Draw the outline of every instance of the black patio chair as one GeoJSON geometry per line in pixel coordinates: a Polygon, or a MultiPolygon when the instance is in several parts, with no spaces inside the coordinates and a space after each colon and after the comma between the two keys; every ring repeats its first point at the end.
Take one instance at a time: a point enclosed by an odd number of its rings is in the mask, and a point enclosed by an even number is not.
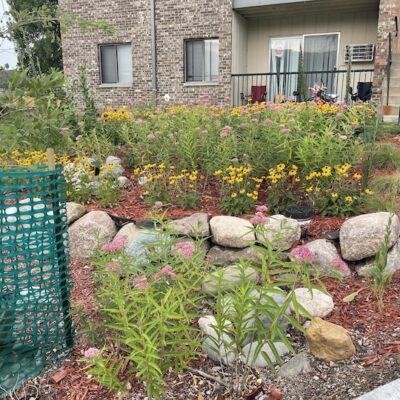
{"type": "Polygon", "coordinates": [[[360,100],[364,102],[369,101],[370,101],[372,97],[372,82],[358,82],[357,87],[357,92],[353,94],[353,90],[351,87],[349,88],[352,101],[356,101],[360,100]]]}

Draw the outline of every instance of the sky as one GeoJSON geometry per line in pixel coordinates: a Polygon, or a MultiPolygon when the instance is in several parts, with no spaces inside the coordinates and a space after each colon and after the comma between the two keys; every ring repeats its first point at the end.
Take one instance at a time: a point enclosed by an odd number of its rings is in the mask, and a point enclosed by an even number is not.
{"type": "MultiPolygon", "coordinates": [[[[10,41],[0,38],[0,67],[4,66],[5,64],[9,64],[10,69],[15,68],[17,63],[17,57],[15,51],[14,45],[10,41]]],[[[5,0],[0,0],[0,29],[3,29],[5,25],[5,19],[4,12],[8,10],[8,6],[5,0]]]]}

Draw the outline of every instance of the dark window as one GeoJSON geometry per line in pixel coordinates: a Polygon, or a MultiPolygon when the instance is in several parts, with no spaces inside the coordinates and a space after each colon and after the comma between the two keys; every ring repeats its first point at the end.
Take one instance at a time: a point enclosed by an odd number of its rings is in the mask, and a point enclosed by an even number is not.
{"type": "Polygon", "coordinates": [[[127,44],[116,44],[114,45],[101,45],[100,48],[101,72],[101,83],[105,84],[122,83],[132,83],[132,52],[131,45],[127,44]]]}
{"type": "Polygon", "coordinates": [[[219,39],[203,39],[201,40],[189,40],[185,42],[186,62],[186,82],[218,81],[219,48],[219,39]]]}

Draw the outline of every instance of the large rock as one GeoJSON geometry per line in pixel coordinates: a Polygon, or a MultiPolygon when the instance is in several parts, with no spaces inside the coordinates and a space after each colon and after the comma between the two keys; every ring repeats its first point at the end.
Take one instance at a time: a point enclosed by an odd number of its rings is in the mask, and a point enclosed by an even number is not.
{"type": "Polygon", "coordinates": [[[266,241],[270,242],[274,249],[286,250],[291,248],[294,244],[300,240],[301,236],[301,228],[300,224],[296,220],[286,217],[282,215],[275,215],[268,218],[268,222],[264,223],[264,228],[263,232],[257,234],[257,240],[261,242],[266,241]]]}
{"type": "Polygon", "coordinates": [[[314,317],[323,317],[328,315],[332,311],[334,307],[334,303],[332,297],[328,295],[317,289],[311,289],[312,293],[311,294],[308,288],[298,288],[294,290],[294,292],[298,303],[303,307],[314,317]]]}
{"type": "Polygon", "coordinates": [[[278,375],[285,378],[296,376],[302,374],[311,372],[312,368],[310,362],[306,353],[299,353],[287,362],[281,366],[279,370],[278,375]]]}
{"type": "Polygon", "coordinates": [[[303,245],[311,250],[312,250],[315,255],[315,259],[312,263],[313,267],[317,269],[322,273],[327,274],[333,271],[339,271],[334,268],[332,264],[334,260],[342,260],[336,248],[332,243],[327,240],[323,239],[318,239],[303,245]]]}
{"type": "Polygon", "coordinates": [[[213,242],[221,246],[236,248],[243,248],[247,247],[255,241],[255,235],[253,231],[254,227],[249,221],[240,218],[228,216],[218,216],[212,218],[210,222],[211,233],[213,242]]]}
{"type": "Polygon", "coordinates": [[[123,176],[119,176],[117,180],[118,180],[118,184],[121,189],[127,189],[131,187],[132,186],[132,182],[127,177],[123,176]]]}
{"type": "Polygon", "coordinates": [[[68,202],[66,203],[67,221],[68,225],[69,225],[77,220],[85,214],[85,208],[83,205],[73,202],[68,202]]]}
{"type": "Polygon", "coordinates": [[[232,323],[228,320],[224,320],[224,326],[219,329],[217,325],[217,321],[215,317],[211,315],[209,315],[199,318],[198,323],[199,327],[204,334],[208,336],[210,336],[214,338],[218,338],[220,336],[224,333],[231,327],[232,327],[232,323]]]}
{"type": "Polygon", "coordinates": [[[133,241],[139,237],[141,235],[145,233],[145,231],[141,229],[136,227],[137,226],[133,223],[128,223],[121,228],[116,235],[115,238],[123,237],[127,238],[126,239],[125,247],[129,247],[133,241]]]}
{"type": "Polygon", "coordinates": [[[356,400],[400,400],[400,378],[389,383],[379,387],[359,397],[358,396],[356,400]]]}
{"type": "MultiPolygon", "coordinates": [[[[244,363],[252,367],[260,368],[264,368],[268,366],[268,364],[263,353],[267,355],[272,364],[276,364],[278,361],[275,356],[269,344],[265,343],[260,347],[258,342],[252,342],[243,347],[242,352],[241,358],[244,363]]],[[[279,356],[282,356],[290,352],[290,351],[284,343],[280,342],[275,342],[274,346],[279,356]]]]}
{"type": "Polygon", "coordinates": [[[215,271],[211,273],[206,276],[203,285],[203,291],[208,294],[212,295],[218,293],[218,285],[223,292],[228,291],[238,284],[242,279],[251,281],[258,284],[260,277],[258,272],[254,269],[250,267],[247,267],[243,269],[236,265],[232,265],[215,271]]]}
{"type": "Polygon", "coordinates": [[[212,360],[218,363],[222,363],[226,365],[230,365],[234,362],[235,358],[235,348],[234,343],[231,337],[227,334],[223,334],[220,338],[214,338],[210,336],[205,339],[202,344],[202,351],[212,360]]]}
{"type": "Polygon", "coordinates": [[[261,255],[255,248],[251,247],[247,247],[243,249],[237,249],[227,248],[219,246],[213,246],[209,251],[207,255],[207,259],[211,264],[216,265],[231,265],[238,262],[243,261],[251,261],[258,264],[261,260],[261,255]]]}
{"type": "MultiPolygon", "coordinates": [[[[354,217],[344,222],[340,231],[340,243],[342,256],[345,260],[356,261],[375,255],[383,244],[386,230],[389,220],[391,214],[387,212],[379,212],[377,213],[367,214],[354,217]]],[[[398,216],[393,214],[391,222],[390,246],[392,246],[398,241],[400,229],[400,222],[398,216]]]]}
{"type": "MultiPolygon", "coordinates": [[[[397,242],[393,248],[388,251],[387,263],[385,271],[393,273],[400,269],[400,242],[397,242]]],[[[369,275],[371,271],[375,264],[375,257],[360,261],[356,265],[356,271],[358,275],[365,277],[369,275]]]]}
{"type": "Polygon", "coordinates": [[[346,329],[340,326],[323,320],[319,318],[315,318],[311,323],[311,325],[306,332],[306,337],[309,344],[310,350],[315,357],[327,361],[338,361],[352,357],[357,352],[351,338],[346,329]]]}
{"type": "Polygon", "coordinates": [[[103,211],[92,211],[87,214],[72,224],[69,228],[69,238],[70,254],[73,259],[89,259],[95,255],[96,248],[112,240],[117,232],[116,227],[113,221],[107,213],[103,211]]]}
{"type": "Polygon", "coordinates": [[[172,221],[172,228],[178,233],[184,235],[195,237],[210,237],[210,229],[208,221],[208,214],[204,213],[196,213],[192,215],[178,220],[172,221]]]}
{"type": "Polygon", "coordinates": [[[111,170],[114,174],[116,176],[121,176],[124,171],[124,169],[122,166],[122,161],[119,157],[113,156],[108,156],[105,162],[105,166],[112,165],[112,169],[111,170]]]}

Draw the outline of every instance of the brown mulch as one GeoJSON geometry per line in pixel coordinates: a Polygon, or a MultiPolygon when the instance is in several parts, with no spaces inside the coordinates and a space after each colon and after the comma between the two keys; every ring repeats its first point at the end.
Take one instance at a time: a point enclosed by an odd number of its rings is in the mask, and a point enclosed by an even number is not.
{"type": "Polygon", "coordinates": [[[318,238],[325,234],[339,229],[346,219],[347,218],[341,217],[326,217],[319,215],[314,215],[310,224],[307,228],[310,235],[314,238],[318,238]]]}

